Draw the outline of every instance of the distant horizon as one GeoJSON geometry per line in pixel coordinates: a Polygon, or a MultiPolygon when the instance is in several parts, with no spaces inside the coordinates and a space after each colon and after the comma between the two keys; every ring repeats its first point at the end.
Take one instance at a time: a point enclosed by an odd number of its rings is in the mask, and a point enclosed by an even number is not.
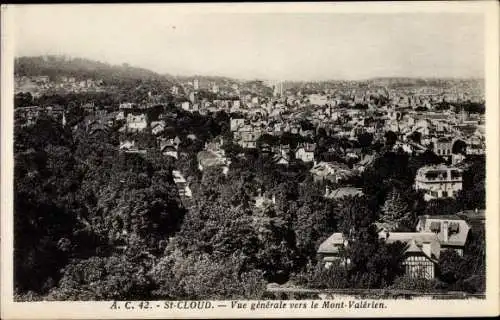
{"type": "Polygon", "coordinates": [[[125,63],[171,76],[196,75],[207,75],[241,79],[286,79],[290,81],[330,81],[335,79],[352,80],[370,79],[378,77],[439,78],[485,78],[484,56],[485,22],[483,13],[451,12],[353,13],[321,12],[240,12],[177,10],[175,6],[121,5],[84,5],[14,6],[10,7],[15,22],[12,36],[15,40],[15,56],[60,55],[78,56],[115,65],[125,63]]]}
{"type": "Polygon", "coordinates": [[[198,77],[213,78],[224,78],[233,80],[246,82],[255,81],[271,81],[269,80],[287,82],[325,82],[336,81],[357,82],[381,79],[400,79],[423,80],[480,80],[484,81],[484,77],[449,77],[429,76],[425,77],[407,76],[374,76],[370,78],[348,79],[334,78],[318,80],[311,79],[303,80],[280,79],[258,78],[239,78],[225,75],[211,74],[181,74],[161,73],[149,68],[136,65],[132,65],[126,62],[121,63],[112,63],[104,61],[94,60],[95,59],[79,56],[60,55],[52,54],[47,54],[45,55],[36,55],[32,56],[24,55],[14,57],[15,59],[22,58],[36,58],[53,56],[54,57],[63,57],[71,59],[82,59],[105,64],[110,66],[119,67],[127,64],[129,67],[143,69],[153,72],[161,76],[176,78],[194,78],[198,77]]]}

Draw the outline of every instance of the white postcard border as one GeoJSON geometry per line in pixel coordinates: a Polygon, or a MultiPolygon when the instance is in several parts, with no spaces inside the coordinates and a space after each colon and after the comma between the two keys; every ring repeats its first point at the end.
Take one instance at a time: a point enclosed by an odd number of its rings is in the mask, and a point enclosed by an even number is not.
{"type": "MultiPolygon", "coordinates": [[[[487,176],[486,180],[487,198],[487,228],[486,233],[487,279],[486,300],[383,300],[388,307],[383,309],[290,309],[277,309],[243,310],[224,308],[177,310],[156,309],[152,310],[127,310],[122,301],[123,309],[111,309],[112,302],[13,302],[13,236],[12,232],[13,222],[13,189],[13,103],[12,99],[13,85],[13,73],[14,41],[11,31],[14,24],[14,17],[9,11],[10,6],[2,6],[2,52],[1,138],[1,262],[1,306],[2,318],[15,319],[36,318],[40,319],[69,318],[232,318],[246,317],[251,318],[263,317],[267,318],[286,317],[294,318],[303,317],[333,317],[442,316],[485,316],[498,314],[499,310],[499,246],[499,147],[499,86],[498,45],[499,41],[498,4],[494,1],[458,2],[359,3],[326,3],[208,4],[169,5],[180,14],[201,11],[205,13],[224,12],[232,13],[245,12],[261,13],[272,12],[307,12],[364,13],[368,14],[414,12],[477,12],[485,15],[485,50],[486,56],[485,63],[487,134],[487,176]]],[[[299,301],[311,304],[312,299],[299,301]]],[[[215,306],[221,303],[212,301],[215,306]]],[[[230,305],[230,300],[224,303],[230,305]]]]}

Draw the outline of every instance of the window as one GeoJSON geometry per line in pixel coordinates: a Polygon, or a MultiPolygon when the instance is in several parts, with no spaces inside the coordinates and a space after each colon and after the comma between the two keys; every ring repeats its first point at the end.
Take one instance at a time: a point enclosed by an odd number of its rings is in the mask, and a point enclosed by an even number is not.
{"type": "Polygon", "coordinates": [[[451,173],[451,178],[453,179],[457,179],[461,177],[461,175],[460,171],[456,170],[452,170],[451,173]]]}
{"type": "Polygon", "coordinates": [[[448,195],[447,191],[442,191],[442,197],[448,197],[448,195]]]}
{"type": "Polygon", "coordinates": [[[439,233],[441,230],[441,223],[437,221],[432,221],[430,224],[429,228],[431,232],[439,233]]]}

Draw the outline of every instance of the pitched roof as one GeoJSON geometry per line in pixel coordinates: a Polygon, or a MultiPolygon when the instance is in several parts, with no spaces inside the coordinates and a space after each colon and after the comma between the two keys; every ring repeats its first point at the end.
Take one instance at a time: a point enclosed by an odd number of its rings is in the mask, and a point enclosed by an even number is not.
{"type": "Polygon", "coordinates": [[[436,234],[431,232],[389,232],[387,237],[386,240],[387,243],[392,243],[398,241],[404,242],[417,239],[422,241],[423,242],[430,242],[438,239],[436,234]]]}
{"type": "Polygon", "coordinates": [[[221,165],[225,164],[226,160],[226,158],[222,157],[211,151],[200,151],[197,155],[197,159],[203,167],[208,167],[217,165],[221,165]]]}
{"type": "Polygon", "coordinates": [[[331,162],[320,162],[316,164],[315,164],[313,168],[310,169],[310,172],[315,175],[323,176],[328,175],[335,174],[338,170],[347,169],[348,165],[331,162]]]}
{"type": "Polygon", "coordinates": [[[341,246],[343,246],[345,239],[342,233],[333,233],[330,237],[325,240],[319,247],[317,252],[321,254],[334,254],[338,253],[341,246]]]}
{"type": "Polygon", "coordinates": [[[434,229],[438,232],[435,233],[439,239],[441,245],[450,246],[464,246],[466,242],[470,227],[466,221],[456,216],[424,216],[419,218],[419,222],[424,232],[432,232],[434,229]],[[445,242],[445,223],[447,223],[447,228],[448,238],[445,242]],[[434,226],[438,224],[440,225],[439,232],[434,226]]]}
{"type": "Polygon", "coordinates": [[[478,220],[485,219],[485,210],[483,209],[475,211],[476,210],[468,210],[462,211],[457,213],[457,216],[466,219],[471,219],[478,220]]]}
{"type": "Polygon", "coordinates": [[[438,259],[440,254],[440,242],[437,235],[432,232],[391,232],[387,233],[379,233],[381,237],[385,236],[386,243],[394,243],[398,241],[408,244],[406,248],[405,253],[423,253],[431,259],[438,259]],[[425,243],[430,244],[431,254],[429,257],[423,250],[423,244],[425,243]]]}
{"type": "Polygon", "coordinates": [[[288,155],[282,153],[278,153],[273,156],[273,160],[274,162],[283,163],[287,163],[289,162],[289,158],[288,155]]]}
{"type": "Polygon", "coordinates": [[[364,194],[360,188],[348,187],[343,187],[336,189],[325,195],[327,197],[331,199],[333,198],[337,199],[349,196],[361,196],[364,194]]]}

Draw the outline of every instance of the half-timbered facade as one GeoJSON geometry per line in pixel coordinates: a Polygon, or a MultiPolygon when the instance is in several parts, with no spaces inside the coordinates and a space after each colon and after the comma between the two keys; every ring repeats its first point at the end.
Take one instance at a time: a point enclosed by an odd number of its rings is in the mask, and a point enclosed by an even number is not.
{"type": "Polygon", "coordinates": [[[430,259],[426,256],[422,254],[423,255],[412,255],[407,256],[403,263],[405,270],[405,274],[411,277],[416,278],[422,278],[431,279],[435,277],[435,262],[430,259]]]}
{"type": "Polygon", "coordinates": [[[400,242],[406,244],[404,255],[403,265],[405,269],[405,273],[411,277],[420,278],[431,279],[435,277],[435,272],[440,253],[440,243],[437,235],[431,232],[387,232],[383,231],[379,233],[379,238],[384,239],[386,243],[391,243],[400,242]]]}

